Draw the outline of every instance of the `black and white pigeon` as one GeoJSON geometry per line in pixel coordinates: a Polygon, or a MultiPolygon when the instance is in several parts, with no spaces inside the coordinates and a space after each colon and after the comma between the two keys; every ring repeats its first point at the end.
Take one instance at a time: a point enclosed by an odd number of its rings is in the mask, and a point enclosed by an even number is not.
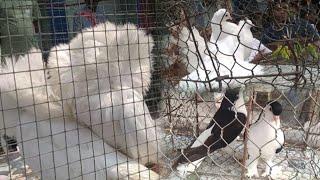
{"type": "Polygon", "coordinates": [[[269,101],[263,109],[258,118],[256,122],[250,126],[248,134],[248,152],[249,158],[246,162],[248,171],[247,174],[248,177],[252,177],[254,176],[259,177],[257,166],[260,159],[261,159],[266,163],[266,167],[265,171],[262,176],[272,175],[276,171],[272,160],[274,156],[282,150],[284,143],[284,134],[281,129],[280,120],[280,115],[282,112],[282,105],[277,101],[269,101]]]}
{"type": "Polygon", "coordinates": [[[182,155],[173,163],[173,168],[177,167],[178,172],[181,177],[185,177],[191,173],[197,168],[198,168],[205,157],[210,154],[217,150],[225,147],[236,139],[236,138],[241,132],[246,122],[247,112],[244,101],[243,96],[243,90],[239,88],[233,89],[228,89],[225,94],[224,98],[219,109],[214,116],[213,120],[211,121],[206,130],[202,132],[192,145],[191,147],[186,149],[182,151],[182,155]]]}

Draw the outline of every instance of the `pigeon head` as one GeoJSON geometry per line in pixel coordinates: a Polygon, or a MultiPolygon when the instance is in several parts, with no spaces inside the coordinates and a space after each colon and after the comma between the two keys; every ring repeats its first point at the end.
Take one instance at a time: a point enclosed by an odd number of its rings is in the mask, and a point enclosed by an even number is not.
{"type": "Polygon", "coordinates": [[[225,9],[219,9],[219,10],[215,12],[211,21],[213,22],[211,23],[220,23],[224,21],[231,20],[232,20],[232,18],[229,12],[225,9]]]}
{"type": "Polygon", "coordinates": [[[280,120],[280,117],[279,117],[282,112],[283,108],[282,110],[282,105],[277,101],[276,101],[272,100],[274,101],[269,101],[266,106],[266,109],[264,110],[269,111],[267,112],[271,114],[272,112],[273,120],[280,120]]]}
{"type": "Polygon", "coordinates": [[[246,18],[245,22],[245,26],[249,26],[251,29],[251,27],[255,27],[255,25],[250,19],[246,18]]]}
{"type": "Polygon", "coordinates": [[[225,96],[222,101],[221,106],[223,108],[228,108],[234,106],[241,95],[240,88],[234,88],[232,89],[227,89],[225,93],[225,96]]]}
{"type": "Polygon", "coordinates": [[[241,20],[239,21],[238,26],[242,27],[244,29],[251,29],[252,27],[256,27],[250,19],[246,18],[245,20],[241,20]]]}
{"type": "Polygon", "coordinates": [[[270,102],[266,103],[270,105],[270,109],[274,115],[279,116],[282,112],[282,105],[277,101],[268,101],[270,102]]]}

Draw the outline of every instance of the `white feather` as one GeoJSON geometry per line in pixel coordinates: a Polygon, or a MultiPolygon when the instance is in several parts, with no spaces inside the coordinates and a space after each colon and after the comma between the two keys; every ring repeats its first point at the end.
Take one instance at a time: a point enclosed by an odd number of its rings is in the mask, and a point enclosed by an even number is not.
{"type": "Polygon", "coordinates": [[[266,106],[263,110],[264,111],[259,120],[255,123],[250,126],[248,133],[248,146],[247,144],[249,159],[247,162],[248,172],[248,176],[259,176],[257,172],[257,166],[259,159],[261,159],[268,164],[266,168],[267,175],[269,172],[269,168],[273,167],[272,159],[274,158],[277,149],[281,147],[284,143],[284,136],[283,132],[280,128],[280,122],[273,121],[273,113],[269,110],[270,106],[266,106]]]}
{"type": "Polygon", "coordinates": [[[157,153],[158,153],[156,128],[155,123],[151,117],[142,95],[147,91],[150,81],[152,66],[152,62],[151,51],[154,45],[153,39],[142,30],[138,30],[136,26],[130,24],[118,26],[108,22],[85,30],[79,34],[67,44],[58,46],[53,48],[50,54],[48,62],[49,73],[51,77],[48,81],[52,88],[58,101],[65,99],[63,102],[70,109],[65,109],[68,113],[74,115],[78,121],[92,128],[93,132],[103,139],[109,144],[135,159],[139,159],[141,163],[153,162],[157,162],[157,153]]]}
{"type": "Polygon", "coordinates": [[[26,164],[32,167],[33,172],[39,175],[43,179],[74,179],[121,179],[158,179],[159,175],[140,164],[136,161],[119,152],[111,146],[104,142],[104,140],[97,136],[88,128],[79,124],[75,121],[67,121],[62,118],[53,119],[37,122],[30,123],[22,126],[21,136],[23,141],[19,140],[19,147],[24,156],[26,164]]]}
{"type": "Polygon", "coordinates": [[[248,57],[247,61],[250,62],[252,61],[259,52],[262,52],[266,54],[269,53],[273,52],[258,40],[259,39],[253,38],[252,45],[251,43],[252,50],[249,57],[248,57]]]}
{"type": "MultiPolygon", "coordinates": [[[[217,74],[216,70],[219,72],[220,76],[229,75],[230,77],[239,76],[244,76],[259,75],[263,74],[262,67],[258,65],[251,64],[245,61],[250,57],[252,49],[251,46],[254,45],[254,40],[250,29],[253,25],[250,20],[242,21],[237,25],[226,21],[227,19],[226,15],[230,14],[224,9],[219,9],[214,15],[212,19],[212,26],[213,30],[209,47],[210,53],[212,53],[213,61],[208,54],[203,57],[204,65],[200,64],[195,71],[184,77],[179,83],[178,87],[181,91],[194,93],[196,91],[201,92],[199,93],[205,92],[209,85],[208,83],[204,83],[203,81],[207,81],[216,78],[217,74]],[[200,82],[191,82],[193,81],[202,81],[200,82]],[[208,74],[209,80],[207,77],[208,74]]],[[[233,87],[238,86],[249,79],[239,79],[237,80],[224,80],[223,87],[229,86],[233,87]]],[[[210,85],[214,88],[218,88],[218,84],[217,81],[213,81],[210,85]]]]}
{"type": "MultiPolygon", "coordinates": [[[[252,64],[244,61],[236,63],[233,59],[227,59],[221,60],[218,64],[215,60],[211,61],[209,57],[207,57],[204,62],[207,73],[210,80],[216,78],[217,74],[214,68],[215,65],[221,76],[227,75],[230,77],[244,76],[259,75],[263,74],[263,67],[258,65],[252,64]]],[[[208,81],[204,68],[200,66],[197,70],[184,77],[179,83],[178,86],[179,89],[185,92],[189,92],[194,93],[196,90],[200,93],[204,92],[208,89],[209,85],[208,83],[204,83],[203,81],[208,81]],[[195,81],[201,81],[203,82],[193,82],[195,81]]],[[[227,79],[222,82],[223,88],[230,87],[237,87],[250,79],[250,78],[245,79],[233,79],[229,80],[227,79]]],[[[219,85],[217,81],[212,81],[211,86],[215,89],[219,88],[219,85]]]]}
{"type": "MultiPolygon", "coordinates": [[[[195,171],[201,164],[205,157],[202,158],[193,162],[181,164],[178,165],[177,168],[178,175],[183,178],[187,177],[189,175],[195,171]]],[[[200,134],[192,145],[191,148],[199,147],[200,146],[204,144],[207,139],[211,134],[212,129],[214,126],[214,125],[207,129],[200,134]]]]}
{"type": "Polygon", "coordinates": [[[238,35],[239,29],[237,25],[233,23],[229,22],[226,21],[229,19],[231,19],[230,13],[225,9],[219,9],[219,10],[215,12],[211,20],[212,36],[211,34],[210,42],[212,43],[216,43],[219,41],[221,41],[225,39],[223,38],[230,36],[230,33],[234,38],[238,38],[236,36],[238,35]]]}
{"type": "Polygon", "coordinates": [[[104,23],[94,28],[85,30],[82,34],[78,34],[70,43],[54,47],[49,57],[48,68],[45,74],[41,54],[39,50],[21,57],[17,62],[7,60],[7,66],[1,67],[0,80],[0,86],[2,99],[1,104],[5,118],[2,122],[11,124],[1,124],[1,127],[8,129],[8,125],[13,128],[17,127],[17,138],[23,156],[34,171],[42,171],[43,179],[65,179],[70,177],[91,179],[95,176],[99,179],[139,179],[138,177],[155,179],[157,175],[138,163],[155,162],[158,158],[157,136],[155,124],[150,115],[142,95],[148,90],[152,70],[151,51],[154,44],[151,36],[146,35],[144,31],[139,30],[133,25],[116,26],[110,23],[104,23]],[[34,78],[32,72],[38,72],[34,78]],[[127,173],[134,174],[128,178],[127,173]],[[125,153],[116,152],[116,149],[125,153]],[[12,118],[16,122],[10,122],[12,118]],[[19,73],[24,73],[22,77],[19,73]],[[126,155],[135,159],[130,159],[126,155]]]}
{"type": "Polygon", "coordinates": [[[248,60],[252,51],[255,50],[253,46],[253,44],[254,40],[253,35],[251,31],[251,27],[255,26],[254,25],[251,20],[247,19],[245,20],[241,20],[238,25],[239,29],[239,36],[240,44],[239,48],[243,48],[243,60],[248,60]]]}
{"type": "Polygon", "coordinates": [[[193,71],[199,66],[200,58],[204,58],[206,55],[206,50],[205,41],[198,31],[195,27],[192,27],[192,32],[194,36],[194,39],[187,27],[183,27],[179,35],[178,45],[182,50],[182,52],[186,57],[182,59],[182,61],[186,66],[189,73],[193,71]],[[198,55],[197,49],[198,47],[199,53],[198,55]]]}

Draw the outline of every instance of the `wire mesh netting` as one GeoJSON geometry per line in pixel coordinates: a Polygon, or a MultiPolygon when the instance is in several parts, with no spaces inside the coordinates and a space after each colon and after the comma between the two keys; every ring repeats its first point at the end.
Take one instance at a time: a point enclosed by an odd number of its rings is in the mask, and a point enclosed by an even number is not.
{"type": "Polygon", "coordinates": [[[250,0],[214,1],[204,0],[173,1],[137,0],[83,0],[52,0],[48,1],[32,0],[19,1],[2,0],[0,4],[0,54],[1,58],[0,79],[0,159],[0,178],[15,179],[233,179],[257,178],[286,179],[318,179],[320,174],[319,160],[320,134],[319,117],[320,113],[319,68],[320,49],[319,22],[320,5],[318,1],[272,1],[250,0]]]}
{"type": "Polygon", "coordinates": [[[164,112],[164,129],[166,133],[165,140],[166,144],[171,144],[164,155],[170,163],[171,177],[176,176],[183,178],[210,179],[231,179],[267,177],[274,179],[317,179],[319,175],[319,168],[318,164],[319,152],[317,127],[319,123],[318,91],[319,83],[318,79],[319,63],[319,3],[315,1],[248,1],[244,0],[224,1],[202,1],[169,1],[164,5],[167,10],[166,23],[169,30],[169,35],[164,55],[167,59],[165,78],[168,88],[164,89],[162,108],[164,112]],[[238,94],[239,99],[234,98],[230,89],[242,87],[238,94]]]}

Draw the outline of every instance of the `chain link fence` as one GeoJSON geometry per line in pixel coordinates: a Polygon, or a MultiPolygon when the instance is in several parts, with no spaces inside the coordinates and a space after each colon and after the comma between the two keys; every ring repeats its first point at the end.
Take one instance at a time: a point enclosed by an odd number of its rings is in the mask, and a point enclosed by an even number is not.
{"type": "Polygon", "coordinates": [[[140,0],[70,1],[4,1],[0,4],[0,53],[1,57],[0,80],[0,121],[1,145],[0,178],[17,179],[230,179],[240,179],[268,177],[272,179],[318,179],[320,174],[319,160],[320,134],[319,115],[320,111],[319,70],[320,47],[319,22],[320,4],[316,1],[271,1],[249,0],[213,1],[205,0],[171,1],[140,0]]]}
{"type": "Polygon", "coordinates": [[[166,144],[171,144],[164,155],[170,164],[171,177],[175,176],[189,179],[231,179],[267,177],[274,179],[317,179],[319,175],[319,136],[317,128],[319,121],[318,87],[319,55],[319,19],[319,3],[314,1],[257,1],[236,0],[232,1],[168,1],[165,5],[167,12],[167,23],[170,33],[164,55],[167,59],[168,68],[165,72],[168,88],[164,90],[162,107],[164,112],[164,129],[167,135],[165,139],[166,144]],[[247,112],[246,116],[247,121],[243,124],[237,115],[230,120],[226,114],[220,117],[225,99],[231,98],[224,95],[227,89],[242,86],[244,90],[244,102],[247,112]],[[270,101],[275,101],[280,103],[283,109],[278,127],[273,126],[265,115],[270,101]],[[236,120],[241,126],[242,132],[230,142],[230,135],[239,131],[235,128],[228,132],[236,120]],[[283,149],[279,152],[273,152],[272,143],[283,144],[283,149]],[[262,126],[261,119],[269,124],[256,131],[257,127],[262,126]],[[202,140],[210,128],[213,135],[202,140]],[[258,162],[254,160],[259,160],[257,173],[252,168],[258,162]],[[200,154],[205,154],[206,158],[199,162],[200,154]],[[255,147],[259,151],[258,155],[253,154],[255,147]],[[284,135],[284,142],[281,142],[281,131],[284,135]],[[269,160],[266,154],[273,154],[269,160]],[[216,130],[212,124],[219,126],[216,130]],[[222,119],[229,123],[221,123],[222,119]]]}

